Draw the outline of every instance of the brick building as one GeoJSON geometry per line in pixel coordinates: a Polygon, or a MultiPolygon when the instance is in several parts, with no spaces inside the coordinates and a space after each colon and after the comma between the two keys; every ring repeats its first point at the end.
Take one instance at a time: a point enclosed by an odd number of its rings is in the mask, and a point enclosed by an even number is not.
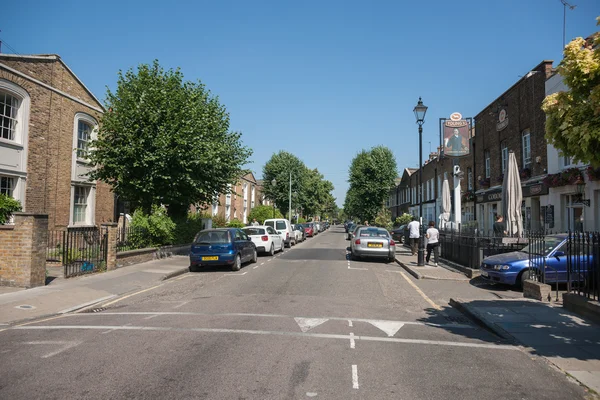
{"type": "Polygon", "coordinates": [[[251,171],[248,174],[244,175],[236,185],[232,186],[230,193],[220,194],[219,199],[212,204],[212,216],[219,215],[229,222],[234,219],[237,219],[244,223],[248,223],[248,216],[253,208],[258,205],[261,194],[258,189],[257,181],[251,171]]]}
{"type": "Polygon", "coordinates": [[[547,142],[545,138],[545,115],[541,108],[545,93],[546,80],[553,75],[552,61],[544,60],[525,75],[510,88],[475,116],[475,128],[476,134],[474,142],[475,164],[475,184],[478,222],[480,230],[489,231],[492,227],[495,215],[501,212],[501,190],[504,172],[507,165],[509,152],[514,151],[521,176],[524,197],[522,212],[524,229],[540,229],[540,197],[548,194],[548,188],[540,183],[547,174],[547,142]]]}
{"type": "Polygon", "coordinates": [[[87,226],[91,226],[104,222],[112,221],[114,216],[114,197],[108,185],[102,182],[88,181],[85,174],[92,168],[83,155],[88,143],[97,133],[99,117],[104,111],[101,103],[57,55],[16,55],[0,54],[0,192],[12,196],[21,202],[25,212],[48,214],[48,229],[87,226]]]}

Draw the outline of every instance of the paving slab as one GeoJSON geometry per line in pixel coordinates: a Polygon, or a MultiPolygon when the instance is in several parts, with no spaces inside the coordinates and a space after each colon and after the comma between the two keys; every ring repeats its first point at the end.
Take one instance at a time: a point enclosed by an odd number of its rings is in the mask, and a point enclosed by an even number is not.
{"type": "Polygon", "coordinates": [[[439,263],[437,267],[433,265],[433,260],[424,266],[417,266],[417,256],[412,256],[409,250],[400,249],[396,251],[396,262],[401,265],[404,269],[417,279],[447,280],[462,281],[469,281],[470,279],[463,274],[452,270],[451,267],[442,262],[439,263]]]}

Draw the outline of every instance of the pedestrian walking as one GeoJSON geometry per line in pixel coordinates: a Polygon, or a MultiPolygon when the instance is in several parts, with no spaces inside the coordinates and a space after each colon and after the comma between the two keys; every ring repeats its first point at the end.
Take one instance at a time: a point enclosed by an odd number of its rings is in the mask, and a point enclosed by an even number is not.
{"type": "Polygon", "coordinates": [[[411,252],[413,256],[417,254],[417,250],[419,242],[420,232],[420,224],[417,220],[417,218],[413,216],[413,220],[408,224],[409,233],[409,237],[411,242],[411,252]]]}
{"type": "Polygon", "coordinates": [[[506,225],[501,214],[496,216],[496,221],[493,225],[493,232],[495,237],[501,237],[507,234],[506,225]]]}
{"type": "Polygon", "coordinates": [[[259,224],[257,220],[255,219],[257,218],[254,218],[251,224],[251,226],[259,226],[259,224]]]}
{"type": "Polygon", "coordinates": [[[426,263],[429,264],[432,250],[434,255],[434,260],[436,268],[438,266],[439,256],[439,231],[435,227],[434,221],[429,221],[429,227],[426,233],[426,236],[428,240],[427,244],[427,248],[426,263]]]}
{"type": "Polygon", "coordinates": [[[369,222],[366,220],[365,222],[364,220],[364,225],[367,226],[369,226],[369,222]]]}

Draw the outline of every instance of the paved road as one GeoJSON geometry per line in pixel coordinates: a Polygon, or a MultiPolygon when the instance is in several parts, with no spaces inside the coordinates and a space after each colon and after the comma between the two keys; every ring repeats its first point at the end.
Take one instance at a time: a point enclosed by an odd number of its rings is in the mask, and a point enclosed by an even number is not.
{"type": "Polygon", "coordinates": [[[205,269],[111,301],[100,309],[42,320],[0,331],[0,399],[132,399],[137,398],[176,399],[570,399],[585,398],[584,390],[541,361],[478,327],[446,305],[451,293],[458,290],[465,294],[482,290],[465,282],[417,282],[394,263],[348,261],[343,230],[334,228],[273,257],[264,257],[234,273],[220,269],[205,269]]]}

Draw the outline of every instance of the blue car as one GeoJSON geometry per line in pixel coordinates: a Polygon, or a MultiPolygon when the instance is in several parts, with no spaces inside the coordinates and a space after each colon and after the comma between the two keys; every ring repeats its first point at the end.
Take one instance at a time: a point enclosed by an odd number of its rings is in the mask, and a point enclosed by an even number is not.
{"type": "MultiPolygon", "coordinates": [[[[568,281],[567,266],[567,234],[547,235],[544,240],[544,249],[532,248],[528,245],[520,251],[513,252],[491,256],[484,259],[481,266],[481,277],[490,282],[521,286],[526,279],[530,279],[533,272],[529,270],[530,262],[529,252],[540,252],[539,255],[532,256],[533,267],[539,270],[545,260],[545,269],[546,283],[563,283],[568,281]]],[[[593,267],[593,255],[580,255],[572,256],[571,260],[578,265],[578,270],[581,275],[578,280],[573,274],[570,281],[585,281],[588,269],[593,267]]]]}
{"type": "Polygon", "coordinates": [[[239,271],[241,267],[242,263],[249,262],[255,263],[257,260],[257,250],[255,245],[249,236],[240,229],[236,228],[223,228],[221,229],[208,229],[199,232],[196,236],[190,250],[190,270],[193,271],[202,266],[230,266],[232,271],[239,271]]]}

